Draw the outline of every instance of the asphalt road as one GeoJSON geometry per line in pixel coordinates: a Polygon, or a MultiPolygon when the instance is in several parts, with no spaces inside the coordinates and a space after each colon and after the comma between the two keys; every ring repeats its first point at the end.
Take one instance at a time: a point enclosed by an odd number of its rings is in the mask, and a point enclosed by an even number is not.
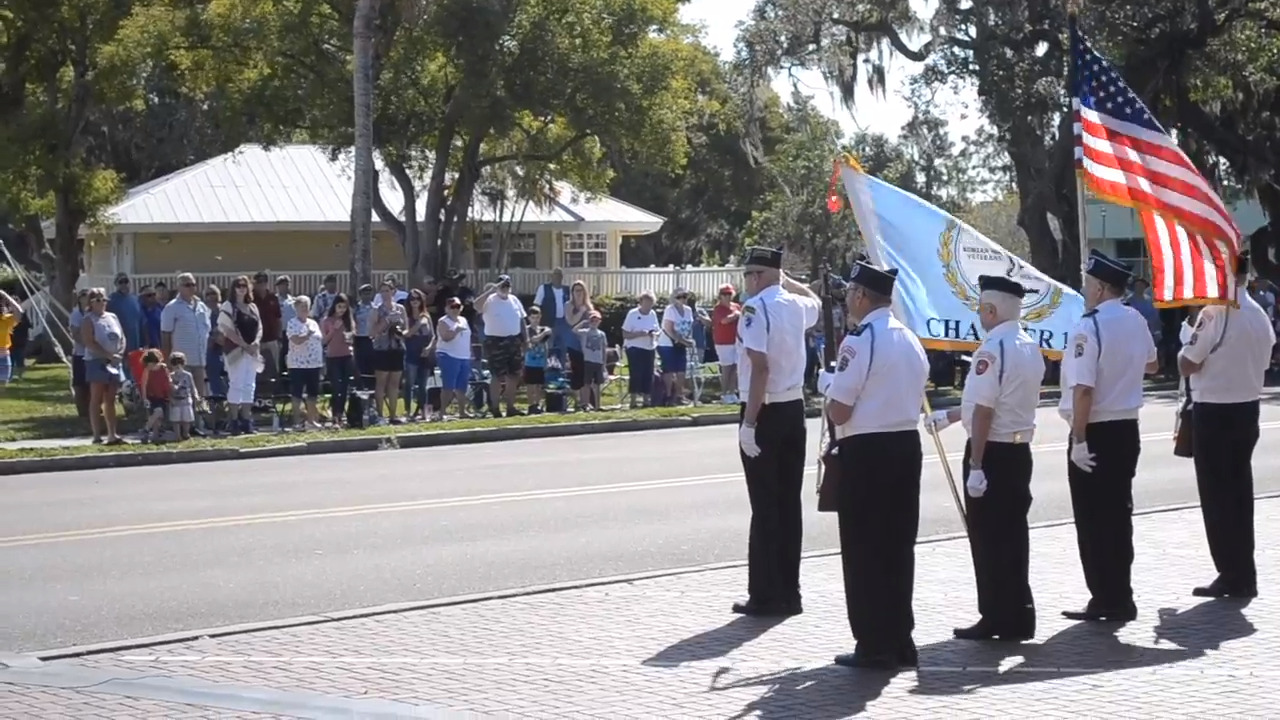
{"type": "MultiPolygon", "coordinates": [[[[27,651],[360,607],[744,558],[748,510],[731,426],[404,451],[0,477],[0,651],[27,651]]],[[[1135,490],[1136,506],[1148,507],[1196,501],[1191,463],[1171,456],[1173,398],[1151,397],[1143,416],[1144,450],[1135,490]]],[[[1070,517],[1065,474],[1067,428],[1051,408],[1043,408],[1037,437],[1033,519],[1039,521],[1070,517]]],[[[921,536],[961,530],[933,444],[927,440],[921,536]]],[[[1280,436],[1280,394],[1263,406],[1263,435],[1255,460],[1258,493],[1280,489],[1280,454],[1268,447],[1280,436]]],[[[835,517],[816,513],[811,472],[807,483],[806,550],[837,548],[835,517]]],[[[958,468],[964,433],[958,426],[942,434],[953,467],[958,468]]],[[[816,420],[810,427],[811,446],[817,438],[816,420]]]]}

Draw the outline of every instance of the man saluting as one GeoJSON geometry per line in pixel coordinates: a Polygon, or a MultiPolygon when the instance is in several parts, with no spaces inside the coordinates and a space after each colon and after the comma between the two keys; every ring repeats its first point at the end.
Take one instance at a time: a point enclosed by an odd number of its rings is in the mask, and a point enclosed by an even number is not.
{"type": "Polygon", "coordinates": [[[744,261],[745,290],[750,296],[744,303],[738,325],[739,388],[746,393],[740,406],[739,445],[752,513],[748,551],[749,573],[747,601],[733,604],[733,612],[756,616],[788,616],[802,613],[799,579],[802,544],[802,487],[805,468],[806,434],[803,393],[806,330],[818,321],[821,303],[816,293],[782,273],[782,251],[758,247],[749,250],[744,261]]]}
{"type": "Polygon", "coordinates": [[[918,534],[922,453],[918,427],[928,373],[926,354],[914,333],[892,316],[890,308],[897,269],[884,270],[861,261],[854,267],[846,300],[849,317],[860,323],[840,344],[836,369],[821,374],[818,388],[826,396],[828,420],[835,427],[836,449],[841,459],[837,510],[847,611],[856,651],[835,657],[835,663],[848,667],[887,670],[917,666],[918,658],[913,639],[914,548],[918,534]]]}
{"type": "Polygon", "coordinates": [[[972,626],[954,630],[958,639],[1023,641],[1034,637],[1036,620],[1029,580],[1029,538],[1028,515],[1032,499],[1030,488],[1033,464],[1030,446],[1045,366],[1037,344],[1019,325],[1025,288],[1009,278],[981,275],[978,315],[986,337],[975,353],[964,387],[961,408],[934,412],[929,419],[936,432],[959,420],[969,436],[963,457],[968,531],[975,572],[980,620],[972,626]]]}

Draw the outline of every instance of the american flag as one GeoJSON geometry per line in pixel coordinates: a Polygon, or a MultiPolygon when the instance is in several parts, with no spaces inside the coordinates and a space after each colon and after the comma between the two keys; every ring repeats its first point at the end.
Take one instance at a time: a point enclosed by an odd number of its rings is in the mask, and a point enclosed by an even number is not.
{"type": "Polygon", "coordinates": [[[1152,288],[1155,302],[1174,305],[1208,301],[1233,301],[1235,289],[1232,274],[1234,258],[1241,245],[1241,233],[1219,196],[1142,102],[1104,58],[1096,53],[1078,30],[1073,17],[1070,28],[1075,81],[1073,101],[1076,164],[1087,188],[1101,199],[1139,211],[1153,268],[1152,288]]]}

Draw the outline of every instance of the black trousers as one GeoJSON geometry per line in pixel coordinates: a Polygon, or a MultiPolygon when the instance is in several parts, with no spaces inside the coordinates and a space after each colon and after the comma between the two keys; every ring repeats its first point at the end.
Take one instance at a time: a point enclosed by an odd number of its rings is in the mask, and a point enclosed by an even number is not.
{"type": "MultiPolygon", "coordinates": [[[[752,514],[748,550],[749,573],[748,594],[753,601],[764,604],[793,602],[800,600],[799,575],[803,536],[802,486],[805,468],[806,440],[805,409],[803,400],[763,405],[757,418],[756,437],[761,453],[753,458],[741,455],[752,514]]],[[[740,408],[740,419],[745,410],[744,403],[740,408]]]]}
{"type": "MultiPolygon", "coordinates": [[[[1024,631],[1035,634],[1035,609],[1029,582],[1029,538],[1028,515],[1032,500],[1030,488],[1033,465],[1031,445],[989,441],[984,448],[983,467],[989,486],[981,498],[974,498],[965,493],[965,504],[968,521],[968,533],[975,573],[979,612],[983,620],[998,628],[1014,632],[1024,631]]],[[[971,449],[967,443],[964,453],[963,479],[969,480],[971,449]]]]}
{"type": "Polygon", "coordinates": [[[919,431],[911,431],[855,435],[839,441],[842,470],[838,499],[838,517],[844,585],[849,624],[859,652],[871,655],[892,655],[913,648],[914,615],[912,610],[915,561],[914,550],[919,526],[922,455],[919,431]]]}
{"type": "Polygon", "coordinates": [[[1133,559],[1132,486],[1137,467],[1141,446],[1139,423],[1136,419],[1090,423],[1085,431],[1089,449],[1095,456],[1095,468],[1088,473],[1068,460],[1068,478],[1079,552],[1087,587],[1091,594],[1089,609],[1122,609],[1132,604],[1131,569],[1133,559]]]}
{"type": "Polygon", "coordinates": [[[1195,403],[1192,409],[1194,466],[1207,539],[1215,566],[1224,581],[1256,588],[1256,570],[1254,558],[1254,509],[1252,456],[1259,437],[1260,401],[1230,404],[1195,403]]]}

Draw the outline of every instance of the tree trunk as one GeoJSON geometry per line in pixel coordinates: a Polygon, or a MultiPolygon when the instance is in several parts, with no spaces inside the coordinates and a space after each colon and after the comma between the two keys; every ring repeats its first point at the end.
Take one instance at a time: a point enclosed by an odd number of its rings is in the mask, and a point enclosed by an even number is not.
{"type": "Polygon", "coordinates": [[[373,69],[374,53],[373,40],[379,0],[358,0],[353,27],[354,171],[350,248],[350,288],[353,293],[360,285],[372,282],[372,233],[373,199],[375,170],[373,160],[373,106],[374,88],[373,69]]]}

